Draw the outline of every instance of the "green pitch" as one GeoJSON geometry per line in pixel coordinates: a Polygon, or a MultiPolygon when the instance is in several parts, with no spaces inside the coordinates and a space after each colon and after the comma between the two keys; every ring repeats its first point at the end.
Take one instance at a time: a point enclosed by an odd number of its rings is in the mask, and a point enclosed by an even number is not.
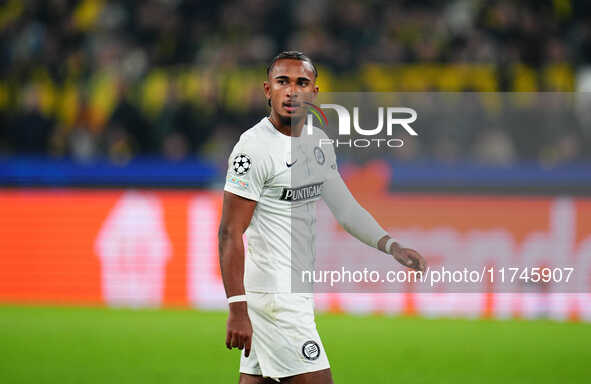
{"type": "MultiPolygon", "coordinates": [[[[237,383],[239,351],[227,351],[224,346],[226,314],[217,312],[211,313],[183,310],[122,310],[82,308],[29,308],[0,306],[0,384],[21,383],[124,383],[128,384],[169,383],[237,383]]],[[[591,377],[591,325],[542,321],[498,321],[401,318],[330,315],[320,315],[316,320],[330,359],[336,383],[503,383],[588,383],[591,377]]]]}

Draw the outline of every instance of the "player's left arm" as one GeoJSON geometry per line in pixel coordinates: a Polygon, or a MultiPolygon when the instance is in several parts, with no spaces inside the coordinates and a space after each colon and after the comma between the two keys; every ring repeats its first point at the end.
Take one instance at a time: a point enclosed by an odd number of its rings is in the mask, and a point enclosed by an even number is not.
{"type": "Polygon", "coordinates": [[[336,175],[325,181],[322,196],[324,200],[337,220],[347,232],[361,241],[370,246],[392,255],[398,262],[405,266],[418,271],[424,271],[426,267],[426,263],[423,257],[415,250],[401,246],[398,242],[391,242],[390,249],[386,249],[386,245],[389,241],[390,237],[386,231],[380,226],[370,213],[360,205],[351,193],[342,178],[335,169],[336,175]]]}

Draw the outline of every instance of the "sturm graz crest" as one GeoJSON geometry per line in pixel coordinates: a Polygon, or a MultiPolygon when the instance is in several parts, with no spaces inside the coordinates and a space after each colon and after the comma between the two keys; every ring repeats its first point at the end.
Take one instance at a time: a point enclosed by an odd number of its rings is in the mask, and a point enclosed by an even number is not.
{"type": "Polygon", "coordinates": [[[315,147],[314,149],[314,153],[316,160],[319,165],[323,165],[325,162],[325,157],[324,153],[320,147],[315,147]]]}
{"type": "Polygon", "coordinates": [[[233,172],[240,176],[245,175],[251,167],[252,163],[250,159],[247,155],[241,154],[239,154],[234,158],[233,163],[233,172]]]}
{"type": "Polygon", "coordinates": [[[317,360],[320,355],[320,348],[318,344],[314,341],[310,340],[310,341],[305,342],[302,347],[302,353],[306,359],[311,360],[317,360]]]}

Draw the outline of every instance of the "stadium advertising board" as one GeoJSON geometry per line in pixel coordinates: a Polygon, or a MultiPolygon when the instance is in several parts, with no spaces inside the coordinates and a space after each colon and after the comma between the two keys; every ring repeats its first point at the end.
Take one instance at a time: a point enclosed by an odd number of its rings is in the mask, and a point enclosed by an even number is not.
{"type": "MultiPolygon", "coordinates": [[[[182,306],[223,309],[226,305],[218,264],[217,229],[221,212],[221,194],[217,191],[175,191],[5,190],[0,193],[0,250],[0,300],[4,302],[48,303],[140,307],[182,306]]],[[[484,265],[485,280],[469,290],[455,290],[442,274],[427,290],[420,290],[416,282],[383,282],[378,288],[362,279],[344,287],[333,279],[334,289],[320,289],[316,297],[318,310],[444,316],[543,317],[591,320],[591,200],[586,198],[506,196],[412,195],[357,191],[356,196],[383,225],[401,241],[415,244],[430,262],[432,270],[463,270],[461,263],[484,265]],[[491,285],[488,269],[494,267],[494,279],[502,279],[500,268],[504,267],[505,290],[500,290],[491,285]],[[559,278],[564,282],[569,272],[564,268],[571,268],[569,284],[555,284],[559,278]]],[[[318,206],[318,224],[324,236],[317,244],[319,269],[343,270],[347,260],[373,255],[340,228],[325,205],[318,206]]],[[[374,265],[369,261],[357,271],[349,270],[352,281],[364,273],[369,280],[374,265]]],[[[355,192],[357,183],[364,181],[351,178],[350,185],[355,192]]],[[[375,253],[375,259],[385,260],[384,255],[375,253]]]]}

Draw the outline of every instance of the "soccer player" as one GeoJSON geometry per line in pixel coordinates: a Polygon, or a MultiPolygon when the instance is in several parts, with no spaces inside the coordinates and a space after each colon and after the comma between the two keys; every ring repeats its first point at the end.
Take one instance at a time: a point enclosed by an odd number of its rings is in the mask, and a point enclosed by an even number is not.
{"type": "Polygon", "coordinates": [[[337,170],[336,157],[332,146],[316,146],[320,139],[329,139],[323,131],[314,127],[311,133],[304,129],[306,110],[303,103],[318,94],[318,88],[315,83],[318,73],[312,61],[300,52],[280,52],[267,67],[267,79],[264,83],[264,92],[272,113],[241,135],[230,156],[223,201],[223,209],[219,232],[220,268],[229,305],[226,341],[226,347],[242,349],[239,384],[248,384],[274,382],[327,384],[332,382],[330,366],[315,324],[312,294],[292,293],[291,282],[293,243],[306,244],[313,249],[313,229],[299,231],[300,241],[295,241],[292,232],[296,219],[313,228],[316,202],[322,197],[338,221],[350,234],[369,245],[391,255],[404,266],[421,271],[425,270],[425,261],[418,253],[395,242],[364,208],[355,200],[337,170]],[[246,258],[242,237],[245,232],[248,241],[246,258]],[[298,168],[308,171],[300,173],[302,177],[293,176],[298,168]]]}

